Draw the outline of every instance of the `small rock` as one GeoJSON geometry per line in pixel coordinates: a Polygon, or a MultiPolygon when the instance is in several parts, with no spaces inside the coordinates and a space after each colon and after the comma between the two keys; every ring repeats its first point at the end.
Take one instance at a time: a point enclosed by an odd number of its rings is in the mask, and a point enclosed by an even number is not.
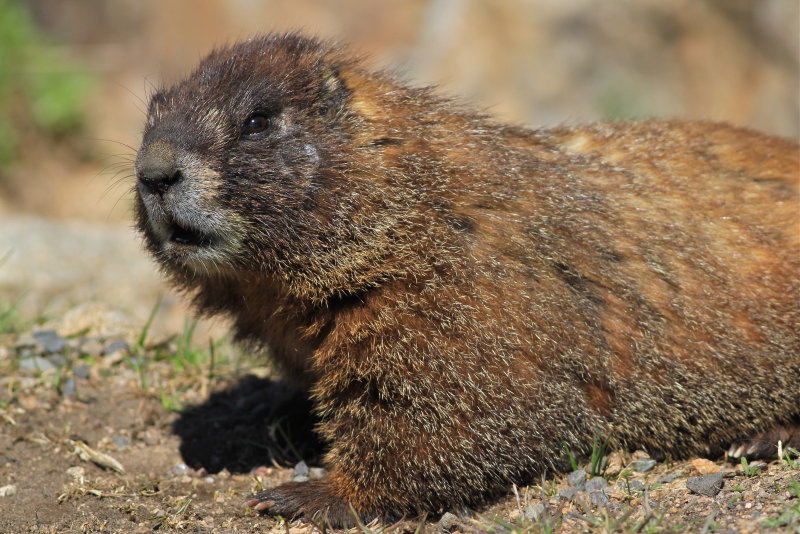
{"type": "Polygon", "coordinates": [[[7,347],[2,346],[1,348],[0,346],[0,361],[7,360],[11,358],[12,350],[7,347]]]}
{"type": "Polygon", "coordinates": [[[60,355],[56,354],[52,355],[46,357],[55,367],[60,368],[64,367],[66,365],[66,361],[64,357],[60,355]]]}
{"type": "Polygon", "coordinates": [[[643,459],[637,461],[633,463],[634,469],[638,472],[646,472],[653,469],[657,464],[656,460],[650,459],[643,459]]]}
{"type": "Polygon", "coordinates": [[[181,462],[175,465],[171,470],[172,474],[179,476],[187,475],[193,471],[187,464],[181,462]]]}
{"type": "Polygon", "coordinates": [[[80,345],[79,349],[81,354],[95,358],[101,356],[103,353],[104,347],[101,341],[95,338],[89,338],[84,342],[80,345]]]}
{"type": "Polygon", "coordinates": [[[605,473],[609,476],[613,476],[618,474],[622,472],[623,466],[623,459],[622,454],[618,451],[613,451],[607,458],[605,473]]]}
{"type": "Polygon", "coordinates": [[[718,473],[699,477],[689,477],[686,482],[686,487],[690,490],[701,495],[712,497],[716,496],[721,490],[723,486],[723,475],[718,473]]]}
{"type": "Polygon", "coordinates": [[[327,470],[323,468],[319,467],[310,467],[308,475],[309,479],[316,480],[324,478],[327,474],[327,470]]]}
{"type": "Polygon", "coordinates": [[[574,471],[567,476],[567,481],[568,485],[575,489],[579,491],[583,490],[586,484],[586,478],[587,474],[584,469],[579,469],[574,471]]]}
{"type": "Polygon", "coordinates": [[[62,353],[66,346],[66,339],[53,330],[41,330],[33,332],[33,337],[37,345],[47,354],[55,354],[62,353]]]}
{"type": "Polygon", "coordinates": [[[621,482],[616,485],[621,488],[631,491],[639,491],[644,487],[644,483],[641,481],[631,481],[626,484],[625,482],[621,482]]]}
{"type": "Polygon", "coordinates": [[[527,507],[524,513],[525,518],[532,521],[537,521],[541,517],[544,512],[545,508],[543,503],[539,502],[531,502],[527,507]]]}
{"type": "Polygon", "coordinates": [[[598,491],[603,489],[609,486],[608,482],[602,477],[597,476],[589,480],[585,485],[585,491],[598,491]]]}
{"type": "Polygon", "coordinates": [[[128,438],[118,435],[112,436],[112,440],[118,449],[122,449],[130,446],[131,442],[128,438]]]}
{"type": "Polygon", "coordinates": [[[17,489],[15,485],[11,484],[13,485],[8,485],[0,487],[0,498],[5,497],[11,496],[15,494],[17,489]]]}
{"type": "Polygon", "coordinates": [[[438,523],[437,527],[440,532],[452,532],[458,528],[460,523],[459,519],[456,515],[449,512],[446,512],[440,519],[438,523]]]}
{"type": "Polygon", "coordinates": [[[658,483],[665,484],[666,484],[670,483],[676,479],[680,476],[679,473],[673,473],[666,475],[658,479],[658,483]]]}
{"type": "Polygon", "coordinates": [[[24,371],[38,371],[43,372],[55,369],[55,366],[46,358],[39,356],[33,356],[19,360],[19,370],[24,371]]]}
{"type": "Polygon", "coordinates": [[[74,379],[68,378],[62,383],[61,394],[65,397],[75,397],[76,393],[76,385],[74,379]]]}
{"type": "Polygon", "coordinates": [[[576,493],[576,489],[571,487],[564,489],[559,492],[559,497],[560,497],[567,500],[571,499],[576,493]]]}
{"type": "Polygon", "coordinates": [[[102,351],[102,355],[107,356],[115,353],[119,351],[125,352],[130,354],[131,350],[127,342],[121,340],[117,340],[110,343],[104,347],[102,351]]]}
{"type": "Polygon", "coordinates": [[[604,507],[609,503],[609,499],[605,492],[601,490],[602,491],[591,491],[589,494],[590,499],[593,504],[598,507],[604,507]]]}
{"type": "Polygon", "coordinates": [[[31,334],[24,334],[19,336],[15,344],[14,345],[14,349],[19,352],[24,349],[33,348],[37,348],[38,344],[31,334]]]}
{"type": "Polygon", "coordinates": [[[295,465],[292,474],[292,481],[297,482],[305,482],[309,480],[309,468],[305,462],[302,461],[295,465]]]}
{"type": "Polygon", "coordinates": [[[75,366],[74,366],[72,370],[75,377],[83,379],[88,379],[90,375],[90,367],[86,364],[80,364],[75,366]]]}
{"type": "Polygon", "coordinates": [[[292,475],[294,477],[302,476],[307,477],[309,476],[309,466],[303,461],[299,461],[295,466],[293,470],[292,475]]]}

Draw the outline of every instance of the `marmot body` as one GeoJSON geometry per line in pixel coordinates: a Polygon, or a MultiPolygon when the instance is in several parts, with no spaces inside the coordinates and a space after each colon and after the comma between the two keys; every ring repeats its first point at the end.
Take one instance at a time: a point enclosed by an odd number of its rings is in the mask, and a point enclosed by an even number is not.
{"type": "Polygon", "coordinates": [[[372,72],[335,46],[291,35],[264,37],[213,52],[187,80],[153,95],[137,165],[137,217],[147,245],[175,284],[193,293],[200,312],[230,314],[240,339],[267,346],[288,377],[309,390],[322,421],[318,430],[330,442],[327,479],[279,486],[256,496],[249,504],[283,516],[325,514],[336,525],[347,521],[349,503],[365,518],[442,511],[471,504],[542,471],[564,468],[563,441],[579,454],[587,452],[595,436],[611,435],[611,444],[680,456],[713,452],[784,424],[784,438],[796,444],[800,401],[800,216],[798,190],[800,152],[793,142],[721,124],[653,121],[538,130],[503,126],[422,89],[406,87],[385,74],[372,72]]]}

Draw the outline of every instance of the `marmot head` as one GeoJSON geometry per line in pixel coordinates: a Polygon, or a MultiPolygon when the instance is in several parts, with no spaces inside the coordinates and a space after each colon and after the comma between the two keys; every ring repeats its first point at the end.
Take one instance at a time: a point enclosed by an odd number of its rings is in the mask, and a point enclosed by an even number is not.
{"type": "Polygon", "coordinates": [[[388,188],[368,176],[380,143],[359,144],[364,132],[364,119],[349,106],[352,95],[341,75],[342,69],[356,69],[354,60],[344,59],[334,45],[290,35],[262,37],[212,52],[187,79],[152,95],[141,147],[136,158],[136,219],[147,246],[167,271],[181,282],[248,271],[277,275],[298,291],[316,295],[343,293],[388,275],[380,272],[378,257],[387,253],[396,221],[388,188]]]}

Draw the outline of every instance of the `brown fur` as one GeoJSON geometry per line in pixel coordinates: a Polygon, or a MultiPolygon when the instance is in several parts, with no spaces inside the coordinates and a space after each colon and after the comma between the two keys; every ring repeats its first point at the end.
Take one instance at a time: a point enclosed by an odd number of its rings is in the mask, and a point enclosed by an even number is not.
{"type": "Polygon", "coordinates": [[[595,435],[611,435],[611,444],[682,456],[710,452],[800,417],[800,208],[798,193],[800,151],[795,143],[720,123],[652,121],[532,130],[501,125],[424,90],[404,86],[386,74],[371,72],[336,46],[290,35],[265,37],[213,52],[187,80],[154,95],[138,161],[137,220],[149,246],[175,284],[193,293],[199,311],[231,315],[239,338],[268,347],[285,373],[310,392],[322,421],[318,431],[330,442],[326,480],[281,486],[257,495],[249,504],[282,516],[326,514],[334,524],[347,523],[349,502],[364,518],[442,511],[474,503],[538,472],[563,468],[562,442],[585,454],[595,435]],[[254,135],[241,132],[253,111],[269,119],[269,128],[254,135]]]}

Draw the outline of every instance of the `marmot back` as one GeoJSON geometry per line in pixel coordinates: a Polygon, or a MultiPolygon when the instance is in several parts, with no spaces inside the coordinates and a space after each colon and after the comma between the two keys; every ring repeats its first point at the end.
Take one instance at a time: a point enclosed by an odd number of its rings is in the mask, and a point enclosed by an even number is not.
{"type": "Polygon", "coordinates": [[[350,504],[365,518],[442,511],[474,503],[540,472],[565,468],[562,443],[583,454],[595,435],[610,435],[613,447],[636,447],[677,456],[711,453],[761,434],[767,454],[774,438],[800,445],[800,196],[800,148],[789,141],[722,124],[653,121],[538,130],[504,126],[423,89],[407,87],[384,73],[370,71],[339,46],[293,35],[263,37],[215,51],[185,80],[153,95],[137,164],[137,222],[147,245],[175,285],[192,293],[200,313],[230,315],[240,340],[267,347],[288,378],[309,391],[322,421],[319,431],[330,444],[327,479],[278,486],[253,497],[250,506],[285,516],[325,514],[334,526],[348,523],[350,504]]]}

